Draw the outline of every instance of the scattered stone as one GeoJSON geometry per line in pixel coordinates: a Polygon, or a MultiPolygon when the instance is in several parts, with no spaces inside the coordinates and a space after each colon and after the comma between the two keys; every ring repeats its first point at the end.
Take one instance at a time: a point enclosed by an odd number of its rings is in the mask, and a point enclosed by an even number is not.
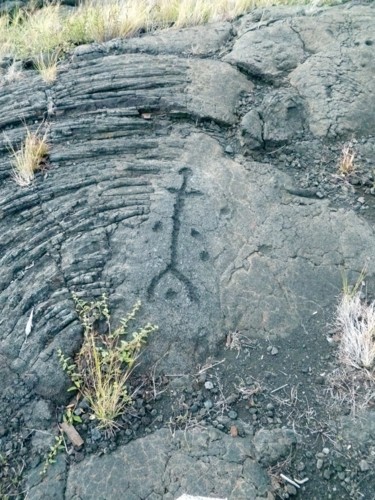
{"type": "Polygon", "coordinates": [[[325,469],[323,473],[323,475],[324,479],[328,480],[330,479],[332,474],[330,470],[329,469],[325,469]]]}
{"type": "Polygon", "coordinates": [[[237,419],[238,414],[237,413],[236,411],[232,410],[230,411],[229,411],[228,415],[231,420],[233,420],[237,419]]]}
{"type": "Polygon", "coordinates": [[[324,461],[322,460],[324,459],[319,458],[316,463],[316,466],[318,470],[322,469],[324,461]]]}
{"type": "Polygon", "coordinates": [[[286,486],[286,490],[288,494],[293,496],[297,495],[298,491],[296,487],[291,484],[287,484],[286,486]]]}
{"type": "Polygon", "coordinates": [[[210,410],[213,406],[213,404],[211,400],[207,400],[204,402],[204,406],[206,410],[210,410]]]}
{"type": "Polygon", "coordinates": [[[258,459],[266,465],[272,465],[282,458],[288,455],[293,447],[297,442],[297,436],[295,432],[286,428],[278,429],[271,430],[265,429],[261,429],[254,435],[254,443],[258,459]]]}
{"type": "Polygon", "coordinates": [[[252,110],[245,114],[241,121],[240,129],[241,135],[240,139],[241,145],[250,149],[259,149],[263,144],[263,140],[262,136],[263,130],[263,124],[259,114],[256,110],[252,110]]]}
{"type": "Polygon", "coordinates": [[[195,402],[192,406],[191,404],[190,410],[192,414],[194,414],[198,412],[199,411],[199,407],[195,402]]]}
{"type": "Polygon", "coordinates": [[[279,351],[277,347],[273,346],[270,351],[270,354],[274,356],[275,355],[277,355],[279,351]]]}
{"type": "Polygon", "coordinates": [[[210,381],[206,381],[205,384],[204,383],[206,389],[208,390],[212,390],[214,387],[213,383],[210,381]]]}
{"type": "Polygon", "coordinates": [[[223,415],[219,415],[217,418],[217,421],[222,424],[225,425],[229,425],[230,423],[230,418],[227,416],[223,415]]]}
{"type": "Polygon", "coordinates": [[[296,467],[298,472],[302,472],[305,468],[305,464],[303,462],[299,462],[296,467]]]}
{"type": "Polygon", "coordinates": [[[238,435],[238,428],[236,426],[232,425],[230,428],[230,435],[233,437],[237,437],[238,435]]]}
{"type": "Polygon", "coordinates": [[[362,459],[359,464],[359,465],[361,472],[365,472],[369,470],[370,470],[370,464],[364,459],[362,459]]]}
{"type": "Polygon", "coordinates": [[[93,441],[100,441],[102,437],[101,433],[96,427],[92,427],[94,428],[91,428],[91,437],[93,441]]]}

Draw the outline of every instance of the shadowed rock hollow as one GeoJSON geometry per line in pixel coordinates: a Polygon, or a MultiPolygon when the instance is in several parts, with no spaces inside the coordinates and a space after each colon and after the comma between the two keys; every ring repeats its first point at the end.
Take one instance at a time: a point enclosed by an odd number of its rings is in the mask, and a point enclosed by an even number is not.
{"type": "MultiPolygon", "coordinates": [[[[341,271],[358,272],[366,265],[370,286],[374,271],[373,200],[367,197],[368,213],[355,202],[360,195],[333,183],[342,145],[355,136],[363,177],[371,172],[374,150],[374,6],[350,5],[327,9],[260,9],[236,21],[80,47],[61,65],[56,82],[47,86],[35,72],[28,71],[24,79],[0,87],[0,128],[14,144],[23,139],[25,122],[34,128],[44,120],[50,146],[49,165],[30,188],[22,189],[13,183],[6,138],[0,137],[0,270],[0,295],[1,417],[4,430],[15,415],[21,419],[33,409],[33,398],[64,403],[67,384],[55,354],[58,348],[71,355],[80,347],[81,329],[70,294],[76,290],[89,300],[106,293],[117,319],[140,297],[144,316],[160,326],[149,342],[143,370],[157,362],[159,371],[169,374],[191,374],[210,357],[220,355],[229,332],[240,331],[251,337],[275,342],[324,339],[341,287],[341,271]],[[25,336],[25,325],[33,307],[35,321],[30,336],[25,336]]],[[[262,451],[242,450],[234,458],[229,456],[230,436],[209,435],[204,445],[211,468],[225,468],[232,481],[221,481],[213,472],[191,492],[189,486],[208,464],[168,445],[169,433],[163,430],[142,439],[142,447],[156,447],[156,456],[141,474],[145,484],[106,482],[115,463],[123,463],[130,476],[137,476],[142,463],[137,440],[102,459],[94,455],[68,468],[61,458],[49,479],[31,488],[28,498],[48,498],[48,493],[60,498],[96,498],[96,486],[105,498],[121,498],[127,488],[127,499],[177,498],[177,493],[212,494],[233,499],[266,498],[270,485],[262,467],[262,451]],[[173,473],[180,479],[190,466],[195,472],[173,489],[173,473]],[[247,469],[256,470],[257,484],[249,480],[247,469]],[[220,450],[212,451],[211,441],[220,443],[220,450]],[[95,488],[85,488],[95,478],[95,488]],[[158,483],[162,473],[170,477],[158,483]]]]}

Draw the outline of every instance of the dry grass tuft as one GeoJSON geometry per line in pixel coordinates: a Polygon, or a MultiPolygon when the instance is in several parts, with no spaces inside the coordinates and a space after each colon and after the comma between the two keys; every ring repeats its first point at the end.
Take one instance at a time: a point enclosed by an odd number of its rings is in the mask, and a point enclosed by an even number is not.
{"type": "Polygon", "coordinates": [[[26,126],[26,137],[19,150],[15,150],[9,141],[9,149],[12,156],[13,178],[19,186],[24,187],[28,186],[33,182],[36,172],[41,169],[45,159],[49,151],[49,147],[47,143],[47,130],[41,137],[39,134],[39,128],[35,133],[30,131],[26,126]]]}
{"type": "Polygon", "coordinates": [[[342,176],[346,177],[352,174],[356,171],[356,166],[354,162],[355,156],[354,150],[351,145],[345,145],[342,150],[341,156],[338,167],[339,172],[342,176]]]}
{"type": "Polygon", "coordinates": [[[5,83],[9,83],[17,81],[23,78],[24,74],[21,69],[19,63],[15,62],[13,62],[6,70],[5,72],[1,74],[0,81],[1,82],[5,83]]]}
{"type": "Polygon", "coordinates": [[[327,383],[328,387],[326,391],[330,396],[332,409],[337,409],[341,414],[343,406],[348,407],[353,418],[362,411],[375,403],[375,374],[367,370],[360,370],[346,366],[334,370],[327,378],[327,383]]]}
{"type": "Polygon", "coordinates": [[[365,271],[362,271],[355,285],[350,287],[345,275],[343,281],[343,292],[339,303],[337,307],[334,325],[335,336],[332,338],[338,342],[338,359],[342,364],[328,376],[328,391],[332,397],[333,405],[337,404],[341,408],[343,404],[348,406],[353,416],[359,411],[374,403],[375,399],[375,302],[367,302],[360,291],[364,284],[365,271]]]}
{"type": "Polygon", "coordinates": [[[369,370],[374,368],[375,360],[375,302],[368,303],[362,298],[361,287],[363,283],[364,275],[363,271],[353,288],[348,285],[346,278],[344,278],[344,290],[336,312],[335,327],[338,333],[339,343],[339,359],[344,364],[359,369],[363,368],[369,370]]]}
{"type": "Polygon", "coordinates": [[[57,2],[52,2],[39,9],[32,7],[21,9],[14,15],[6,14],[0,16],[0,55],[7,54],[19,59],[32,60],[36,66],[44,72],[50,82],[55,70],[46,69],[40,62],[40,54],[56,54],[60,57],[75,45],[93,42],[101,42],[119,37],[131,37],[141,32],[172,27],[180,28],[212,22],[233,19],[252,10],[253,8],[274,5],[284,5],[300,3],[313,5],[313,1],[301,0],[182,0],[83,0],[77,9],[68,10],[57,2]]]}
{"type": "Polygon", "coordinates": [[[370,369],[374,367],[375,357],[375,302],[367,303],[361,298],[361,292],[351,295],[343,295],[337,310],[336,325],[340,332],[339,359],[345,364],[359,369],[361,368],[370,369]]]}
{"type": "Polygon", "coordinates": [[[51,52],[46,53],[42,53],[35,57],[34,60],[35,67],[40,74],[43,80],[47,83],[51,83],[55,81],[57,76],[57,66],[59,58],[59,52],[60,51],[56,50],[51,52]]]}

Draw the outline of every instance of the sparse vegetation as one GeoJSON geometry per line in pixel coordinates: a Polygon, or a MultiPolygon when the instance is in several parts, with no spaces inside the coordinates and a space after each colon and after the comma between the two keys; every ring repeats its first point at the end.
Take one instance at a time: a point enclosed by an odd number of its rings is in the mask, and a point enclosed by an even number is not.
{"type": "Polygon", "coordinates": [[[364,274],[363,272],[356,284],[352,288],[348,285],[346,280],[344,280],[344,290],[339,304],[337,309],[336,320],[336,326],[339,337],[339,358],[344,364],[359,369],[363,368],[369,370],[374,369],[375,357],[375,302],[368,303],[362,298],[361,287],[364,274]]]}
{"type": "Polygon", "coordinates": [[[9,83],[16,81],[22,78],[23,74],[23,73],[20,68],[18,63],[14,62],[13,62],[0,77],[0,82],[9,83]]]}
{"type": "Polygon", "coordinates": [[[22,187],[28,186],[33,182],[36,172],[42,168],[45,159],[49,151],[49,147],[47,141],[47,131],[42,135],[39,134],[40,126],[36,132],[32,132],[29,128],[26,127],[26,135],[25,139],[17,151],[8,140],[9,148],[12,156],[13,178],[18,185],[22,187]]]}
{"type": "Polygon", "coordinates": [[[42,470],[40,472],[41,475],[45,475],[50,465],[56,463],[56,457],[60,451],[64,450],[65,448],[64,438],[61,429],[59,429],[59,435],[55,436],[53,444],[51,445],[48,453],[44,462],[42,470]]]}
{"type": "Polygon", "coordinates": [[[334,324],[335,334],[332,339],[338,341],[338,358],[341,365],[328,376],[328,391],[333,399],[334,404],[338,404],[340,408],[345,405],[349,408],[352,415],[356,415],[358,411],[371,405],[375,400],[375,302],[367,302],[363,296],[362,289],[364,284],[365,272],[362,271],[354,286],[349,285],[345,275],[343,279],[343,292],[337,308],[334,324]]]}
{"type": "Polygon", "coordinates": [[[57,72],[57,66],[59,58],[59,51],[55,50],[50,52],[41,52],[38,57],[36,55],[34,63],[35,67],[39,72],[43,80],[47,83],[51,83],[56,80],[57,72]]]}
{"type": "Polygon", "coordinates": [[[343,147],[338,167],[339,172],[342,176],[346,177],[354,173],[356,169],[355,162],[354,164],[355,155],[354,151],[351,145],[348,144],[343,147]]]}
{"type": "Polygon", "coordinates": [[[94,42],[101,42],[115,38],[133,36],[143,31],[149,31],[171,27],[184,27],[222,20],[229,20],[248,12],[253,8],[278,4],[314,4],[314,1],[304,0],[104,0],[83,0],[77,9],[68,10],[57,3],[51,3],[40,9],[33,7],[18,10],[15,15],[6,14],[0,17],[0,54],[9,54],[18,59],[33,61],[35,66],[50,83],[56,75],[55,62],[75,45],[94,42]]]}
{"type": "Polygon", "coordinates": [[[22,477],[25,466],[25,462],[21,459],[10,455],[8,451],[4,453],[0,453],[0,500],[9,500],[12,498],[19,498],[23,495],[22,488],[22,477]]]}
{"type": "Polygon", "coordinates": [[[76,309],[84,328],[84,337],[82,346],[73,362],[60,351],[58,355],[64,369],[69,376],[73,384],[69,390],[78,392],[87,401],[93,412],[93,418],[98,421],[98,427],[110,431],[117,427],[116,418],[123,414],[132,399],[127,389],[127,382],[139,356],[140,352],[148,337],[157,327],[149,323],[128,336],[129,323],[135,318],[142,304],[138,301],[129,313],[120,321],[120,326],[112,330],[108,301],[104,294],[100,300],[88,303],[73,295],[76,309]],[[98,330],[99,326],[105,330],[105,334],[100,334],[98,330]]]}

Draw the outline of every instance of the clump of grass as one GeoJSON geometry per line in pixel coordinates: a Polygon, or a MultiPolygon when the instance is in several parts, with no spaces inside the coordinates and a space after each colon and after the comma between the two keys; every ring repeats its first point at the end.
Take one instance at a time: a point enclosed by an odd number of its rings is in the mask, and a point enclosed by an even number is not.
{"type": "Polygon", "coordinates": [[[16,151],[9,141],[9,147],[12,157],[11,161],[13,169],[13,178],[18,185],[22,187],[29,186],[33,181],[35,177],[35,173],[42,168],[45,159],[49,151],[49,147],[47,141],[47,130],[43,135],[39,135],[39,129],[35,132],[31,132],[29,128],[26,127],[26,136],[19,149],[16,151]]]}
{"type": "Polygon", "coordinates": [[[40,53],[39,56],[35,56],[34,61],[35,68],[38,70],[43,80],[47,83],[51,83],[56,80],[57,72],[57,66],[59,58],[59,50],[55,50],[51,52],[40,53]]]}
{"type": "Polygon", "coordinates": [[[7,14],[0,16],[0,55],[9,54],[18,59],[33,61],[39,70],[38,63],[41,54],[56,54],[60,57],[74,45],[95,42],[101,42],[115,38],[134,36],[140,32],[169,27],[185,27],[223,20],[230,20],[249,11],[254,8],[278,4],[312,3],[307,0],[103,0],[83,0],[77,8],[70,10],[65,9],[57,2],[52,2],[39,9],[35,8],[21,9],[14,15],[7,14]]]}
{"type": "Polygon", "coordinates": [[[343,291],[337,307],[333,327],[334,335],[329,341],[336,341],[338,345],[338,359],[340,364],[327,378],[328,386],[327,391],[333,400],[332,409],[338,407],[341,412],[343,404],[349,407],[351,415],[355,416],[358,412],[373,404],[375,397],[375,301],[371,302],[366,301],[362,292],[365,276],[364,269],[353,286],[349,285],[346,275],[343,276],[343,291]]]}
{"type": "Polygon", "coordinates": [[[141,350],[148,337],[157,327],[150,323],[128,335],[129,324],[136,316],[142,304],[138,301],[127,315],[121,319],[120,324],[116,329],[112,329],[107,299],[105,295],[98,301],[88,303],[73,295],[77,312],[84,328],[84,337],[82,346],[73,362],[59,351],[59,357],[64,369],[68,374],[73,384],[69,390],[78,391],[87,401],[93,412],[93,416],[98,422],[98,427],[112,432],[117,426],[116,419],[125,412],[126,408],[131,402],[131,395],[128,394],[127,383],[131,373],[135,366],[141,350]],[[106,334],[102,335],[97,331],[100,324],[105,326],[106,334]]]}
{"type": "Polygon", "coordinates": [[[19,80],[24,76],[19,64],[17,62],[13,62],[5,71],[5,72],[0,75],[0,82],[9,83],[19,80]]]}
{"type": "Polygon", "coordinates": [[[58,47],[62,47],[66,42],[66,34],[64,30],[65,21],[62,8],[59,4],[49,4],[40,9],[35,8],[27,9],[19,9],[16,14],[12,17],[10,15],[1,17],[2,21],[0,25],[6,42],[6,48],[3,49],[11,52],[11,55],[24,60],[32,59],[42,53],[49,53],[53,51],[58,47]]]}
{"type": "Polygon", "coordinates": [[[352,174],[356,171],[356,166],[354,162],[355,154],[353,148],[349,145],[345,145],[342,149],[341,156],[338,167],[339,172],[342,176],[346,177],[352,174]]]}
{"type": "Polygon", "coordinates": [[[120,0],[108,0],[104,2],[96,0],[87,0],[79,6],[74,15],[67,19],[66,28],[66,35],[69,40],[76,43],[89,42],[95,41],[102,42],[121,37],[129,37],[134,35],[142,29],[146,29],[147,21],[152,10],[150,1],[140,0],[136,2],[133,0],[128,1],[120,0]]]}
{"type": "Polygon", "coordinates": [[[368,303],[363,299],[360,289],[349,293],[344,292],[337,309],[336,318],[336,326],[339,333],[339,359],[345,364],[358,369],[365,369],[370,370],[374,368],[375,360],[375,302],[368,303]]]}

